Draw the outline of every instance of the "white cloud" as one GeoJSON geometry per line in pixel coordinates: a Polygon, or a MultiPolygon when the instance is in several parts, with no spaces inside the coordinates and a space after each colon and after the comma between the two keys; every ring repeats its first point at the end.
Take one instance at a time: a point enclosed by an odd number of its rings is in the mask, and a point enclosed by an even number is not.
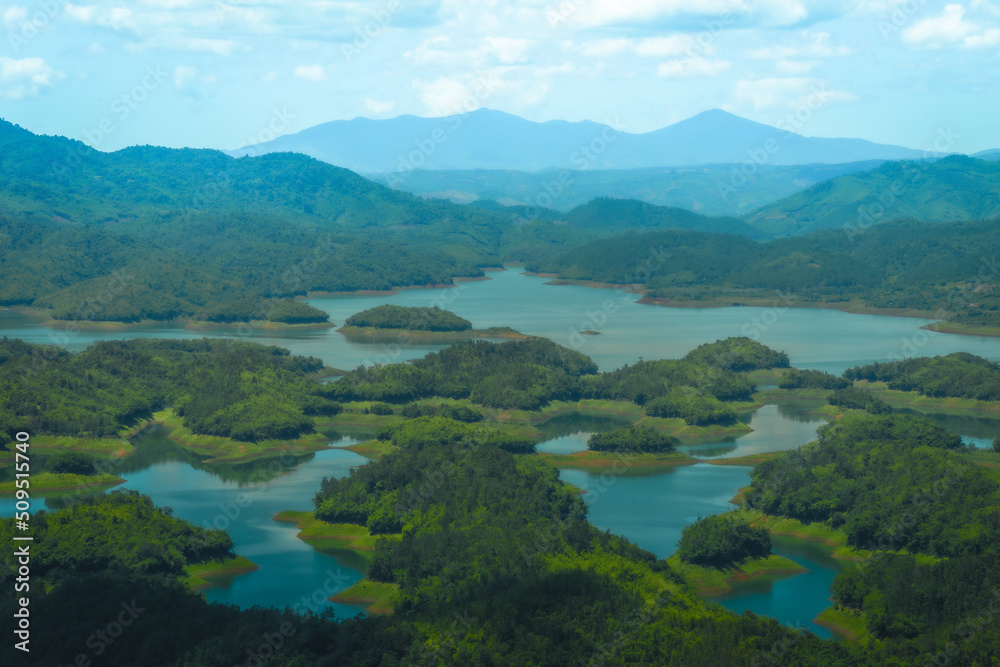
{"type": "Polygon", "coordinates": [[[373,99],[367,98],[363,100],[367,111],[373,115],[383,115],[389,113],[395,108],[395,101],[380,102],[373,99]]]}
{"type": "Polygon", "coordinates": [[[96,20],[98,24],[116,31],[136,31],[137,27],[131,10],[124,7],[114,7],[109,12],[99,15],[96,20]]]}
{"type": "Polygon", "coordinates": [[[775,62],[775,70],[778,74],[787,75],[800,75],[809,73],[813,69],[821,65],[821,61],[807,60],[779,60],[775,62]]]}
{"type": "Polygon", "coordinates": [[[213,75],[207,75],[201,74],[198,68],[191,66],[178,66],[174,69],[173,78],[175,86],[178,90],[184,90],[189,82],[194,81],[209,84],[217,82],[217,78],[213,75]]]}
{"type": "Polygon", "coordinates": [[[295,67],[292,75],[296,78],[310,81],[319,82],[326,81],[327,77],[324,66],[318,65],[300,65],[295,67]]]}
{"type": "Polygon", "coordinates": [[[88,55],[102,55],[107,53],[107,49],[103,45],[98,42],[92,42],[87,48],[85,52],[88,55]]]}
{"type": "Polygon", "coordinates": [[[197,68],[190,66],[179,66],[175,68],[173,75],[175,87],[179,89],[183,88],[186,83],[196,77],[198,72],[197,68]]]}
{"type": "Polygon", "coordinates": [[[779,77],[751,80],[742,80],[737,83],[733,91],[733,96],[739,107],[750,107],[756,111],[785,107],[789,109],[808,108],[813,111],[825,106],[855,101],[857,97],[848,92],[831,89],[827,81],[820,79],[801,77],[779,77]]]}
{"type": "Polygon", "coordinates": [[[43,59],[34,57],[17,60],[5,56],[0,58],[0,97],[12,100],[18,100],[30,97],[37,97],[41,89],[45,87],[51,87],[55,81],[62,79],[65,75],[52,69],[43,59]]]}
{"type": "Polygon", "coordinates": [[[904,42],[913,46],[927,48],[939,48],[951,46],[962,48],[972,49],[995,46],[1000,43],[1000,28],[984,28],[974,22],[965,20],[966,9],[962,4],[948,4],[940,14],[917,22],[902,31],[901,36],[904,42]]]}
{"type": "Polygon", "coordinates": [[[712,61],[699,57],[694,58],[683,58],[661,64],[657,68],[658,77],[667,78],[712,77],[727,71],[731,64],[727,61],[712,61]]]}
{"type": "Polygon", "coordinates": [[[799,34],[799,42],[793,45],[778,45],[753,50],[747,53],[748,58],[763,60],[782,60],[794,58],[823,58],[842,57],[852,54],[851,49],[845,45],[836,46],[830,45],[830,34],[823,32],[812,33],[804,31],[799,34]]]}
{"type": "MultiPolygon", "coordinates": [[[[670,35],[672,36],[641,39],[614,38],[593,40],[585,43],[579,48],[581,55],[592,57],[603,57],[621,55],[633,55],[641,57],[660,57],[684,54],[695,45],[694,39],[686,35],[670,35]]],[[[710,43],[705,49],[705,53],[711,53],[710,43]]]]}
{"type": "Polygon", "coordinates": [[[234,42],[229,40],[176,36],[163,36],[148,39],[141,42],[127,42],[125,49],[131,53],[140,53],[144,51],[155,49],[170,51],[178,51],[208,53],[225,56],[231,54],[238,45],[234,42]]]}
{"type": "MultiPolygon", "coordinates": [[[[474,109],[464,109],[463,104],[470,95],[469,89],[459,81],[442,76],[430,83],[426,83],[420,80],[414,80],[412,85],[429,115],[434,117],[450,115],[474,109]]],[[[478,102],[475,107],[482,106],[478,102]]]]}
{"type": "Polygon", "coordinates": [[[72,19],[84,23],[89,23],[93,21],[96,14],[96,7],[92,6],[82,6],[71,4],[65,4],[64,9],[67,16],[72,19]]]}
{"type": "Polygon", "coordinates": [[[10,6],[3,12],[3,21],[8,24],[14,24],[27,19],[27,10],[25,7],[15,6],[10,6]]]}
{"type": "Polygon", "coordinates": [[[503,37],[486,37],[485,43],[490,53],[496,57],[502,64],[512,64],[523,59],[531,44],[530,40],[524,39],[518,39],[503,37]]]}

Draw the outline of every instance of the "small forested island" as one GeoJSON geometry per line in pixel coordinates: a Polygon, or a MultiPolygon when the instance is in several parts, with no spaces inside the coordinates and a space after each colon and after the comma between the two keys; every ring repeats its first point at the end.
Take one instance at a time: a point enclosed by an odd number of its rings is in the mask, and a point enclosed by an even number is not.
{"type": "Polygon", "coordinates": [[[439,307],[413,307],[384,304],[355,314],[349,317],[338,331],[350,337],[364,336],[369,337],[397,337],[402,336],[420,338],[443,339],[483,338],[527,338],[510,327],[492,327],[485,329],[473,329],[471,322],[439,307]]]}

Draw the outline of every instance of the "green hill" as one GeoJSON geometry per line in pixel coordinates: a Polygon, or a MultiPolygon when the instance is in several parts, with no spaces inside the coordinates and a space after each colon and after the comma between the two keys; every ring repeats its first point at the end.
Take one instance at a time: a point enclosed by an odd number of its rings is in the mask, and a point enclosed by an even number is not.
{"type": "Polygon", "coordinates": [[[702,302],[707,305],[785,301],[834,303],[849,309],[868,308],[910,309],[971,328],[1000,327],[1000,294],[991,286],[996,274],[996,266],[983,250],[1000,246],[1000,227],[995,220],[946,224],[909,221],[899,221],[875,226],[852,237],[839,230],[822,230],[801,236],[762,243],[736,236],[676,230],[626,234],[581,245],[549,259],[527,263],[528,270],[558,274],[560,278],[643,285],[649,297],[676,302],[702,302]]]}
{"type": "Polygon", "coordinates": [[[287,298],[317,291],[387,290],[396,287],[448,283],[455,276],[482,276],[482,266],[535,255],[534,248],[564,250],[573,234],[556,234],[548,221],[515,226],[507,214],[423,199],[385,188],[356,174],[301,155],[282,154],[236,159],[217,151],[140,146],[106,154],[67,138],[36,135],[0,120],[0,304],[29,305],[52,309],[55,318],[106,321],[166,320],[176,318],[217,321],[261,320],[288,315],[288,322],[319,321],[321,312],[304,312],[287,298]]]}
{"type": "Polygon", "coordinates": [[[749,223],[774,236],[792,236],[830,227],[842,228],[855,233],[882,222],[907,218],[940,222],[979,220],[1000,216],[1000,162],[959,156],[952,156],[935,161],[904,161],[888,162],[870,171],[845,175],[820,183],[791,196],[760,208],[747,219],[749,223]]]}
{"type": "Polygon", "coordinates": [[[647,231],[662,229],[676,229],[739,235],[758,239],[766,236],[761,230],[735,217],[711,217],[697,214],[685,209],[659,206],[631,199],[618,199],[602,197],[569,211],[561,218],[571,227],[583,230],[598,230],[602,232],[647,231]]]}

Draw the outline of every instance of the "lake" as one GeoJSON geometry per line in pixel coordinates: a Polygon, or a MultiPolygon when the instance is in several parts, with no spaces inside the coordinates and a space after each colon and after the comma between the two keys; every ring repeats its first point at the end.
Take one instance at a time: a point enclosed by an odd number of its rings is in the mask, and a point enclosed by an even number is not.
{"type": "MultiPolygon", "coordinates": [[[[586,287],[544,285],[547,280],[510,270],[489,273],[490,280],[465,282],[448,289],[406,290],[390,296],[327,296],[311,298],[307,302],[330,313],[338,326],[353,313],[384,303],[414,306],[438,305],[472,321],[475,327],[506,326],[568,345],[592,357],[604,371],[644,359],[679,358],[701,343],[745,334],[786,353],[794,366],[839,373],[852,366],[904,356],[945,354],[962,350],[1000,362],[1000,339],[932,333],[919,329],[929,320],[849,314],[827,309],[764,308],[676,309],[638,304],[636,295],[586,287]],[[597,330],[601,335],[580,336],[580,329],[597,330]]],[[[320,554],[295,537],[295,527],[272,521],[274,512],[309,508],[322,476],[341,476],[365,459],[341,448],[325,450],[285,466],[285,471],[259,488],[247,485],[254,467],[220,469],[203,463],[153,430],[119,472],[129,487],[150,495],[156,504],[173,508],[176,515],[200,525],[229,521],[227,527],[240,553],[260,565],[260,569],[205,592],[208,599],[247,607],[256,604],[284,607],[306,599],[326,607],[327,581],[341,589],[358,579],[363,565],[352,554],[320,554]],[[248,488],[252,501],[231,520],[226,513],[248,488]]],[[[593,524],[621,535],[665,558],[675,550],[681,529],[699,517],[726,511],[737,490],[748,483],[748,468],[717,466],[701,463],[646,476],[620,476],[608,481],[583,471],[564,470],[563,479],[590,491],[585,497],[593,524]]],[[[442,343],[404,340],[400,343],[350,340],[333,329],[285,330],[220,328],[193,332],[176,325],[143,326],[119,330],[68,333],[40,326],[40,319],[17,313],[0,313],[0,335],[79,350],[103,339],[233,337],[285,347],[342,369],[412,359],[442,348],[442,343]]],[[[807,565],[811,572],[764,585],[748,584],[719,600],[738,613],[748,608],[829,637],[810,620],[827,605],[829,583],[840,565],[805,547],[775,540],[775,551],[807,565]]],[[[681,447],[690,455],[705,459],[793,449],[813,439],[822,421],[809,414],[809,401],[768,406],[742,417],[755,431],[734,440],[681,447]]],[[[566,454],[585,449],[588,433],[610,430],[624,421],[570,413],[540,426],[548,438],[538,449],[566,454]]],[[[1000,432],[998,421],[941,416],[939,422],[983,448],[1000,432]]],[[[14,501],[0,498],[0,513],[11,515],[14,501]]],[[[356,607],[333,605],[339,615],[357,614],[356,607]]],[[[357,440],[333,435],[334,445],[346,445],[357,440]]]]}

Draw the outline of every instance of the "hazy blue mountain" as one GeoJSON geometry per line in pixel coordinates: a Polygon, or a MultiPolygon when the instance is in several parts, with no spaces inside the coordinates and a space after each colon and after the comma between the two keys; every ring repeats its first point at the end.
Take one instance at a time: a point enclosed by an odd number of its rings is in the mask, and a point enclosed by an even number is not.
{"type": "Polygon", "coordinates": [[[995,160],[1000,160],[1000,149],[989,149],[975,153],[970,156],[978,159],[995,160]]]}
{"type": "Polygon", "coordinates": [[[753,164],[784,165],[819,163],[832,164],[867,160],[912,159],[923,156],[920,151],[855,139],[809,138],[778,128],[750,121],[720,110],[710,110],[673,125],[652,132],[636,134],[593,122],[553,121],[538,123],[498,111],[484,109],[442,118],[425,118],[409,115],[383,120],[359,118],[329,122],[267,142],[233,151],[234,156],[286,151],[303,153],[332,164],[361,172],[405,174],[415,169],[508,169],[534,172],[548,168],[593,169],[616,169],[749,162],[753,164]]]}
{"type": "Polygon", "coordinates": [[[775,236],[791,236],[831,227],[842,227],[849,231],[859,231],[878,223],[906,218],[937,222],[949,222],[990,219],[1000,217],[1000,165],[997,161],[977,159],[957,154],[938,160],[888,162],[870,171],[846,175],[817,184],[789,197],[763,207],[748,218],[748,222],[775,236]]]}
{"type": "MultiPolygon", "coordinates": [[[[644,168],[623,170],[548,170],[540,172],[505,170],[416,170],[397,184],[398,188],[414,194],[464,203],[494,200],[504,204],[523,206],[537,216],[539,203],[560,211],[567,211],[599,197],[609,197],[638,200],[657,205],[683,208],[706,215],[746,215],[767,204],[786,197],[827,179],[876,167],[883,161],[866,161],[838,164],[759,166],[748,176],[743,173],[739,164],[644,168]]],[[[396,176],[392,174],[367,174],[375,181],[386,184],[396,176]]]]}

